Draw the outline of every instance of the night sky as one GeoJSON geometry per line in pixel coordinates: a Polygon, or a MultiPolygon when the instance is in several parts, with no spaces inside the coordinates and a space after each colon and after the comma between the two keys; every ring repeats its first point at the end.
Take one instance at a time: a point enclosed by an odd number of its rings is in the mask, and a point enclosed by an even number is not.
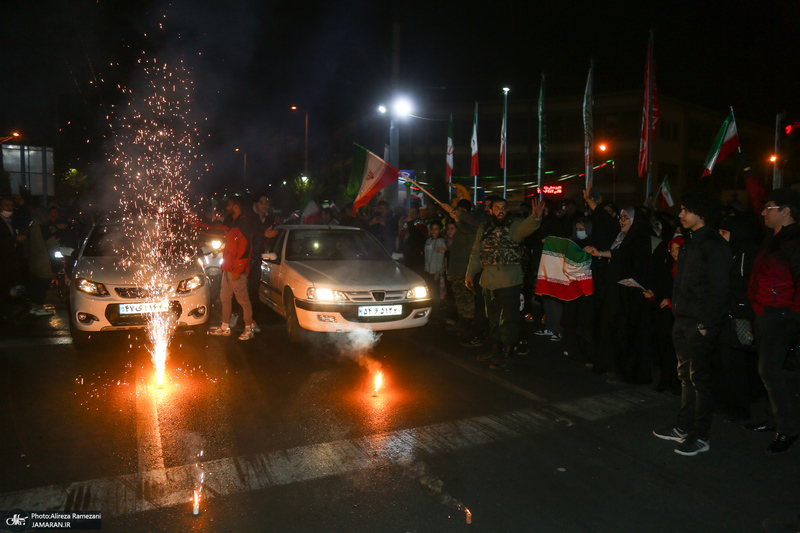
{"type": "MultiPolygon", "coordinates": [[[[274,180],[285,168],[279,152],[293,139],[303,138],[303,112],[308,111],[311,137],[344,120],[365,117],[390,96],[392,22],[401,22],[401,89],[415,99],[420,116],[428,103],[501,100],[503,85],[511,86],[510,98],[536,98],[542,70],[548,73],[548,95],[563,96],[583,93],[590,59],[595,59],[595,93],[642,88],[648,31],[654,29],[659,92],[723,112],[733,104],[738,118],[774,127],[775,113],[783,110],[800,121],[800,77],[798,73],[800,2],[767,0],[743,9],[713,1],[676,9],[677,2],[480,2],[433,1],[382,3],[364,0],[271,2],[250,0],[150,2],[131,0],[6,1],[0,13],[3,51],[0,55],[0,136],[19,129],[30,144],[54,144],[57,118],[84,108],[88,117],[120,99],[117,82],[136,88],[137,60],[143,53],[167,61],[183,59],[193,72],[196,88],[195,110],[207,128],[205,155],[218,181],[239,164],[233,151],[237,146],[248,152],[248,171],[274,180]],[[290,105],[300,106],[301,112],[289,112],[290,105]],[[66,94],[70,104],[56,104],[66,94]]],[[[107,137],[109,126],[97,118],[93,126],[107,137]]]]}

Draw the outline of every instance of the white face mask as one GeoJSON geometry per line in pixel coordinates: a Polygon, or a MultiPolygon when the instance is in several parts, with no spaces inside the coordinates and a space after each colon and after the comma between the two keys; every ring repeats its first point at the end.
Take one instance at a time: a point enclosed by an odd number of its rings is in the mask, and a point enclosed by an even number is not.
{"type": "Polygon", "coordinates": [[[577,230],[576,232],[576,236],[578,240],[585,240],[587,237],[587,235],[586,231],[582,230],[577,230]]]}
{"type": "Polygon", "coordinates": [[[4,210],[0,212],[0,213],[3,217],[8,218],[12,217],[13,213],[13,211],[8,211],[4,210]]]}

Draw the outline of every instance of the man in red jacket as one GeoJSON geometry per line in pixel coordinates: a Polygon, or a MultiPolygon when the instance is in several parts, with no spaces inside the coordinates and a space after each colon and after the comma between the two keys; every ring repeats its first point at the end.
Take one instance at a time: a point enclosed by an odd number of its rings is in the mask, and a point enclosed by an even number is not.
{"type": "Polygon", "coordinates": [[[252,228],[247,219],[243,214],[243,203],[240,197],[232,197],[228,202],[226,209],[228,216],[232,218],[232,226],[226,230],[226,240],[222,266],[223,276],[221,284],[220,297],[222,304],[222,323],[220,327],[209,330],[209,335],[230,336],[231,331],[229,327],[232,308],[232,295],[236,297],[243,310],[245,328],[238,340],[248,340],[254,337],[252,326],[252,307],[248,296],[247,277],[250,270],[250,263],[252,251],[252,228]]]}
{"type": "Polygon", "coordinates": [[[782,367],[789,348],[800,332],[800,228],[797,223],[800,218],[800,192],[786,188],[772,190],[762,211],[766,226],[774,232],[757,256],[748,289],[748,297],[756,314],[755,323],[759,357],[758,370],[769,396],[771,407],[772,421],[745,425],[747,429],[760,432],[776,431],[775,438],[767,449],[767,453],[783,453],[798,439],[798,424],[792,409],[792,404],[782,367]]]}

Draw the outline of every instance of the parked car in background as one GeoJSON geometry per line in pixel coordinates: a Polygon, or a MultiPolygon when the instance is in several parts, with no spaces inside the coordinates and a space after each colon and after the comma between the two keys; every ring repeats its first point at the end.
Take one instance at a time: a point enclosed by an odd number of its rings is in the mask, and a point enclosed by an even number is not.
{"type": "Polygon", "coordinates": [[[423,279],[403,265],[398,264],[369,232],[358,228],[330,226],[295,225],[277,227],[278,234],[270,250],[262,255],[259,300],[285,318],[290,341],[299,342],[306,339],[308,331],[325,332],[343,332],[364,329],[375,331],[394,330],[425,326],[429,320],[432,303],[423,279]]]}
{"type": "Polygon", "coordinates": [[[151,313],[170,313],[178,328],[204,332],[210,314],[209,283],[195,247],[188,242],[184,243],[171,241],[164,253],[181,255],[168,270],[168,301],[155,301],[144,287],[137,284],[136,272],[143,266],[129,259],[137,254],[129,254],[137,244],[136,230],[114,222],[100,222],[93,227],[79,251],[70,281],[69,296],[70,327],[74,344],[84,343],[91,334],[117,330],[142,329],[148,326],[148,318],[151,313]]]}

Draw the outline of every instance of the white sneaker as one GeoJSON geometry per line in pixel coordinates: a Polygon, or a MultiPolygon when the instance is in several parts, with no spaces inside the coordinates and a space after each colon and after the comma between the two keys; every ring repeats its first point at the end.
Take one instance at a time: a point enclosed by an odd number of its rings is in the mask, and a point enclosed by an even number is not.
{"type": "Polygon", "coordinates": [[[260,333],[261,331],[261,329],[257,324],[255,320],[254,319],[251,323],[251,328],[254,333],[260,333]]]}
{"type": "Polygon", "coordinates": [[[216,336],[230,336],[231,332],[230,327],[224,327],[220,326],[209,329],[208,334],[216,336]]]}
{"type": "Polygon", "coordinates": [[[239,314],[232,314],[230,318],[229,326],[232,328],[237,324],[239,316],[237,315],[239,314]]]}
{"type": "Polygon", "coordinates": [[[535,331],[534,334],[538,336],[548,336],[552,337],[554,333],[552,330],[547,329],[543,329],[541,330],[535,331]]]}
{"type": "Polygon", "coordinates": [[[254,338],[254,334],[253,330],[249,328],[245,328],[245,329],[238,339],[241,341],[244,341],[249,340],[254,338]]]}

